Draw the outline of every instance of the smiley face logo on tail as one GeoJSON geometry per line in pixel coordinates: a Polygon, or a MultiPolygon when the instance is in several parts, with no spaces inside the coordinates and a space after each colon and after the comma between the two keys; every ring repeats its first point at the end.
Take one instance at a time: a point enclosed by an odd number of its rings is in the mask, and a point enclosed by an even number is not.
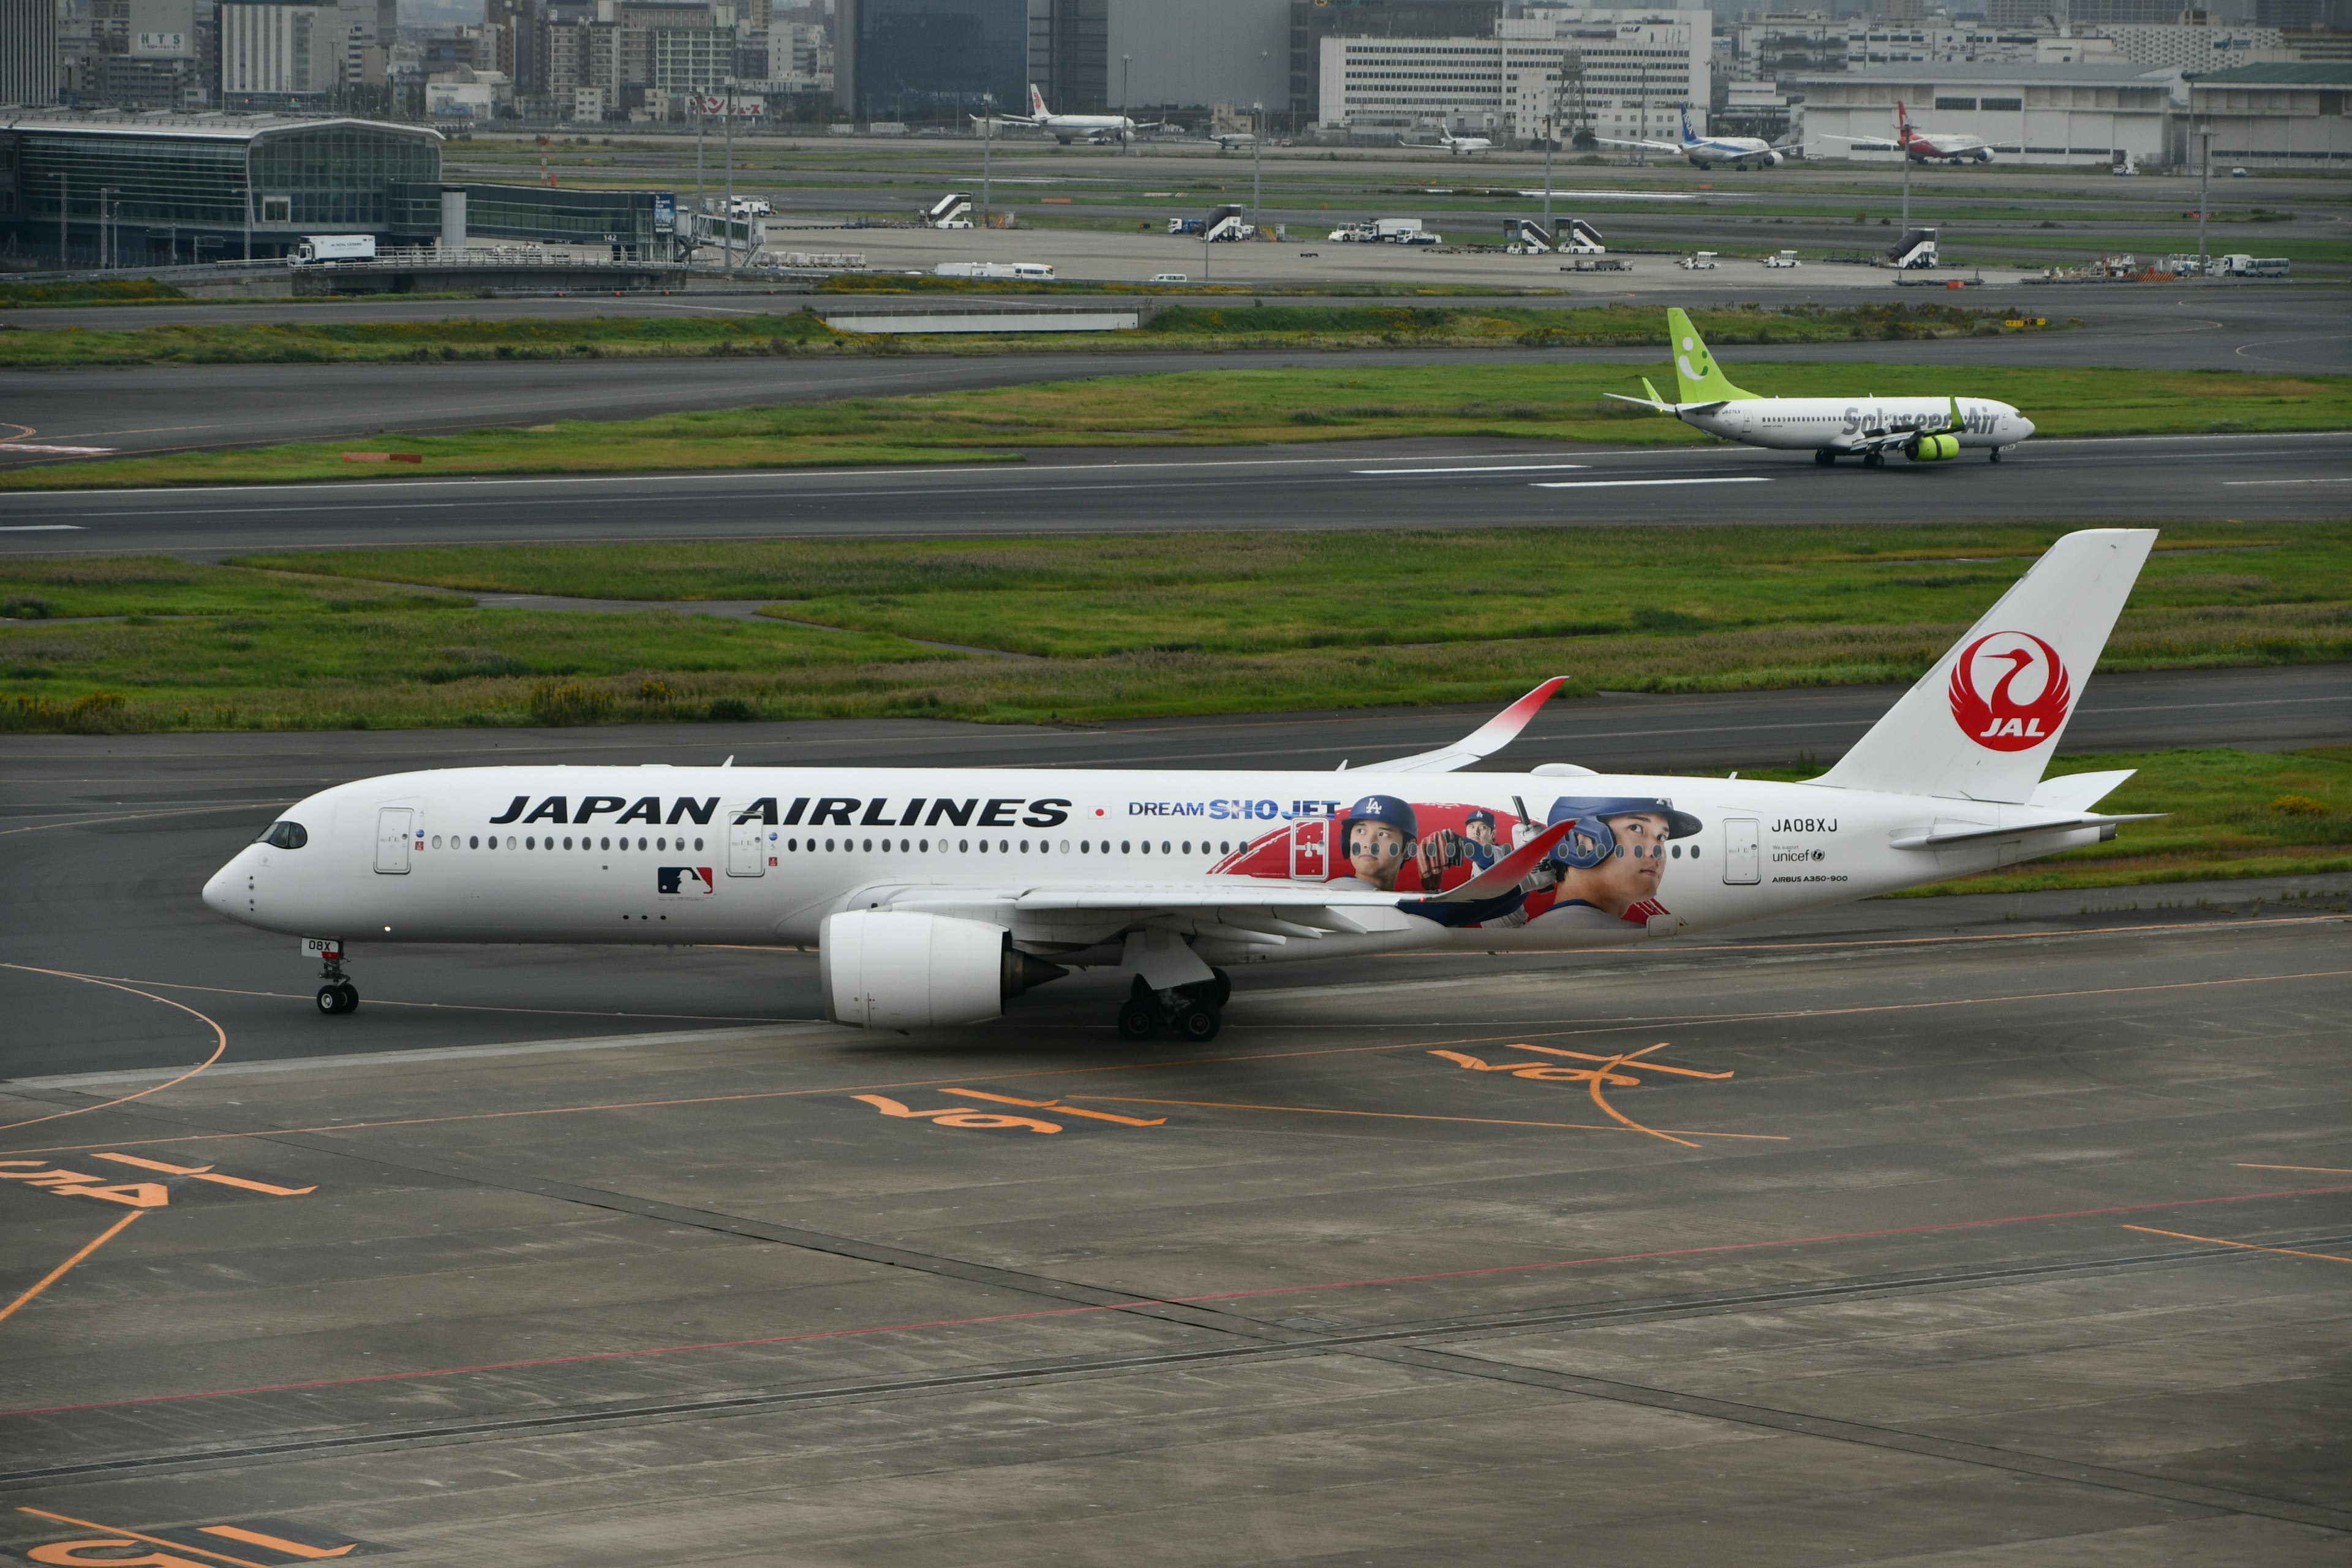
{"type": "Polygon", "coordinates": [[[1962,651],[1954,666],[1949,683],[1949,703],[1954,721],[1977,744],[2000,752],[2022,752],[2053,740],[2067,717],[2072,700],[2071,682],[2062,661],[2049,644],[2027,632],[1995,632],[1975,641],[1962,651]]]}

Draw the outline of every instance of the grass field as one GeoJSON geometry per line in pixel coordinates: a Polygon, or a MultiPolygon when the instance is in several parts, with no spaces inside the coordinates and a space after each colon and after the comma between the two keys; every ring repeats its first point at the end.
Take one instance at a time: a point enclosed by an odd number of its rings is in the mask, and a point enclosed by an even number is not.
{"type": "MultiPolygon", "coordinates": [[[[1439,437],[1646,445],[1703,444],[1712,439],[1676,421],[1602,396],[1671,377],[1667,365],[1534,363],[1193,372],[1118,378],[1114,397],[1100,379],[911,396],[690,413],[617,423],[576,422],[428,437],[381,435],[365,445],[419,455],[424,461],[400,475],[719,469],[974,460],[1055,446],[1199,447],[1439,437]]],[[[1727,367],[1747,389],[1762,395],[1838,395],[1861,384],[1884,395],[1967,391],[2021,406],[2046,437],[2352,427],[2352,378],[2190,372],[1972,367],[1963,373],[1888,363],[1741,363],[1727,367]]],[[[383,478],[388,465],[343,462],[341,445],[305,445],[39,466],[0,473],[0,490],[383,478]]]]}
{"type": "MultiPolygon", "coordinates": [[[[1343,348],[1407,342],[1419,346],[1640,345],[1662,340],[1664,316],[1658,310],[1618,305],[1570,310],[1513,307],[1220,305],[1171,307],[1135,331],[1105,334],[1021,333],[908,337],[835,331],[807,310],[782,308],[772,313],[393,321],[191,323],[152,327],[37,329],[0,332],[0,368],[45,368],[139,363],[338,363],[666,356],[1003,352],[1009,347],[1048,352],[1192,348],[1206,352],[1239,346],[1343,348]]],[[[1712,341],[1734,343],[1916,339],[2001,331],[2001,312],[1899,300],[1884,306],[1702,310],[1696,318],[1712,341]]],[[[1034,294],[1034,284],[954,279],[839,279],[842,293],[1034,294]]],[[[121,285],[58,286],[119,290],[121,285]]]]}
{"type": "MultiPolygon", "coordinates": [[[[548,716],[551,689],[577,689],[569,711],[589,719],[705,717],[713,710],[766,718],[917,715],[1021,721],[1506,700],[1555,673],[1583,689],[1707,691],[1916,678],[2062,529],[2018,527],[1594,530],[1568,544],[1549,530],[1087,537],[978,542],[814,542],[316,552],[211,566],[155,558],[0,563],[0,611],[37,619],[0,627],[0,727],[108,731],[517,723],[548,716]],[[495,589],[586,598],[767,600],[771,615],[750,623],[669,613],[480,611],[464,595],[495,589]],[[996,656],[943,653],[936,642],[1001,651],[996,656]]],[[[2166,538],[2108,647],[2103,668],[2352,659],[2352,524],[2196,525],[2166,538]]]]}

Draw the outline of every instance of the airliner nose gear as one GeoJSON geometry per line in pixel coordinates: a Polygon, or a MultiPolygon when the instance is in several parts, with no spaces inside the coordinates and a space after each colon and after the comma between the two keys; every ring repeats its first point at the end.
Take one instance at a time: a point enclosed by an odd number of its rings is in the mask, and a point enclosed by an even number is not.
{"type": "Polygon", "coordinates": [[[345,974],[341,965],[342,950],[339,942],[320,946],[318,950],[322,961],[320,977],[323,983],[315,995],[320,1014],[330,1016],[345,1015],[357,1011],[360,1004],[360,997],[355,986],[345,974]]]}

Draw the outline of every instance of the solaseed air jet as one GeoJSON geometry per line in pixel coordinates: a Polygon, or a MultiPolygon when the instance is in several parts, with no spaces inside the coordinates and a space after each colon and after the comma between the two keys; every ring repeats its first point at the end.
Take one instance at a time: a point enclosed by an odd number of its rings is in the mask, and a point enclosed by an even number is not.
{"type": "Polygon", "coordinates": [[[1566,761],[1516,773],[1462,773],[1511,742],[1562,682],[1549,680],[1456,744],[1338,773],[1287,771],[547,765],[420,771],[362,779],[302,799],[209,879],[202,897],[223,916],[288,935],[325,963],[317,1007],[332,1016],[359,1005],[346,963],[368,942],[814,946],[826,1016],[844,1025],[908,1030],[994,1019],[1024,990],[1082,968],[1125,979],[1115,1020],[1127,1037],[1216,1036],[1237,967],[1417,951],[1548,952],[1649,943],[1986,870],[2112,837],[2123,818],[2093,809],[2128,772],[2042,777],[2156,535],[2154,530],[2100,529],[2064,535],[1832,769],[1809,783],[1601,773],[1566,761]]]}
{"type": "Polygon", "coordinates": [[[1949,461],[1971,447],[1984,449],[1992,462],[2034,433],[2034,424],[2010,404],[1982,398],[1861,396],[1794,398],[1765,397],[1733,385],[1713,358],[1685,310],[1668,310],[1669,335],[1679,399],[1667,403],[1643,377],[1645,398],[1609,393],[1608,397],[1651,407],[1711,435],[1760,447],[1812,451],[1815,462],[1825,467],[1844,457],[1857,457],[1868,467],[1881,467],[1891,450],[1915,462],[1949,461]]]}

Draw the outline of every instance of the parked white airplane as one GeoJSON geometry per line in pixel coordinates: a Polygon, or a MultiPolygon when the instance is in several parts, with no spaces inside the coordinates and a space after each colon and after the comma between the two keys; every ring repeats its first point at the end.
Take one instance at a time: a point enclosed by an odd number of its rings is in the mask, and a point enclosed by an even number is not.
{"type": "Polygon", "coordinates": [[[1644,377],[1645,399],[1609,393],[1612,399],[1643,405],[1715,436],[1758,447],[1813,451],[1816,463],[1826,466],[1845,456],[1858,456],[1870,467],[1883,466],[1888,450],[1898,450],[1914,462],[1951,460],[1968,447],[1987,447],[1990,461],[2000,462],[2004,449],[2032,436],[2035,426],[2011,405],[1987,399],[1944,397],[1766,398],[1736,387],[1715,363],[1685,310],[1670,307],[1667,321],[1680,400],[1667,404],[1644,377]]]}
{"type": "Polygon", "coordinates": [[[1471,136],[1458,137],[1441,132],[1440,144],[1445,147],[1452,156],[1473,154],[1491,150],[1493,144],[1491,138],[1471,136]]]}
{"type": "Polygon", "coordinates": [[[1701,170],[1710,170],[1715,163],[1731,163],[1735,169],[1778,166],[1784,162],[1784,150],[1760,138],[1731,136],[1698,137],[1692,132],[1687,103],[1681,107],[1682,139],[1679,142],[1638,139],[1628,140],[1600,137],[1595,139],[1606,144],[1634,147],[1679,153],[1701,170]]]}
{"type": "Polygon", "coordinates": [[[1003,122],[1045,131],[1055,136],[1064,146],[1081,137],[1094,142],[1133,141],[1137,131],[1136,123],[1127,115],[1055,114],[1049,110],[1036,84],[1030,84],[1030,114],[1001,116],[1003,122]]]}
{"type": "Polygon", "coordinates": [[[316,1004],[328,1015],[354,1009],[347,942],[816,945],[826,1015],[844,1025],[908,1029],[988,1020],[1023,990],[1085,966],[1132,977],[1117,1022],[1129,1039],[1170,1027],[1196,1041],[1217,1034],[1233,965],[1417,951],[1555,951],[1654,941],[1978,872],[2112,837],[2121,818],[2092,811],[2129,773],[2042,776],[2157,533],[2152,530],[2091,530],[2063,536],[1832,770],[1807,784],[1600,773],[1563,763],[1517,773],[1455,773],[1508,743],[1562,682],[1548,681],[1457,744],[1350,773],[517,765],[404,773],[339,785],[303,799],[210,879],[202,896],[221,915],[305,942],[327,963],[316,1004]]]}

